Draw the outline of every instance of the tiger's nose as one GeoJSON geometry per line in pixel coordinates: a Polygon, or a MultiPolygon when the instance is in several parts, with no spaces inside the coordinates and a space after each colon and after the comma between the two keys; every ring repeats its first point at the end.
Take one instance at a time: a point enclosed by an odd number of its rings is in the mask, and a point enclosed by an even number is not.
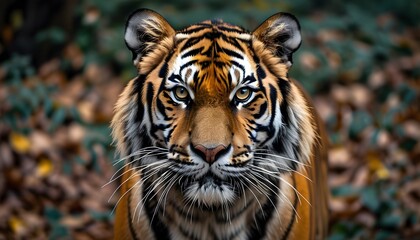
{"type": "Polygon", "coordinates": [[[201,157],[207,162],[210,164],[211,164],[220,156],[225,152],[227,148],[223,145],[222,144],[217,146],[213,148],[208,148],[200,144],[198,144],[193,147],[194,152],[198,154],[201,157]]]}

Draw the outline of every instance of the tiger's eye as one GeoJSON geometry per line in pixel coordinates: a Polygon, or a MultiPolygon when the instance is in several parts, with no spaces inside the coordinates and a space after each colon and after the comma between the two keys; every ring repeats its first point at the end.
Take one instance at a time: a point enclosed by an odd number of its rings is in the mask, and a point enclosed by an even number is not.
{"type": "Polygon", "coordinates": [[[246,100],[250,97],[251,93],[251,90],[249,88],[245,87],[240,89],[236,92],[236,94],[235,95],[237,99],[237,100],[241,101],[245,101],[246,100]]]}
{"type": "Polygon", "coordinates": [[[174,93],[175,97],[179,100],[185,100],[187,99],[189,95],[187,89],[183,87],[179,86],[175,88],[174,93]]]}

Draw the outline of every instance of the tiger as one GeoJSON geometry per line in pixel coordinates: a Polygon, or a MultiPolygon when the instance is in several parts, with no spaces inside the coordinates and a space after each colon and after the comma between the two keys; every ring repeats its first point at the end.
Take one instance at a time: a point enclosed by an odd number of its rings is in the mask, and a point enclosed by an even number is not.
{"type": "Polygon", "coordinates": [[[287,76],[293,62],[292,55],[301,45],[300,23],[292,14],[280,12],[268,18],[252,32],[220,20],[209,20],[194,24],[180,30],[175,30],[164,17],[150,9],[139,9],[128,17],[125,28],[124,40],[133,57],[133,63],[139,75],[127,83],[116,103],[111,124],[113,140],[120,158],[116,160],[123,166],[115,173],[121,183],[118,188],[120,195],[116,206],[114,230],[115,239],[198,239],[324,239],[328,231],[327,144],[324,130],[320,120],[308,96],[299,83],[287,76]]]}

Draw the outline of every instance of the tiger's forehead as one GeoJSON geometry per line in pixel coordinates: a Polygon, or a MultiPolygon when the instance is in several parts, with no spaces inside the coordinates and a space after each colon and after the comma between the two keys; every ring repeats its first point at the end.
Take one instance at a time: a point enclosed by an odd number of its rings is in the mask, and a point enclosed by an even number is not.
{"type": "Polygon", "coordinates": [[[176,46],[172,61],[173,61],[172,67],[169,71],[169,80],[174,80],[189,86],[194,92],[221,93],[225,92],[227,93],[240,84],[243,79],[252,74],[254,68],[255,68],[250,48],[251,38],[251,34],[240,27],[219,21],[204,21],[177,32],[175,37],[176,46]]]}
{"type": "MultiPolygon", "coordinates": [[[[241,27],[224,22],[221,20],[208,20],[195,24],[191,25],[188,27],[181,30],[177,31],[177,39],[181,39],[197,37],[207,34],[211,32],[222,34],[226,36],[238,38],[244,40],[250,40],[251,36],[249,32],[242,28],[241,27]]],[[[207,37],[211,37],[208,34],[207,37]]]]}

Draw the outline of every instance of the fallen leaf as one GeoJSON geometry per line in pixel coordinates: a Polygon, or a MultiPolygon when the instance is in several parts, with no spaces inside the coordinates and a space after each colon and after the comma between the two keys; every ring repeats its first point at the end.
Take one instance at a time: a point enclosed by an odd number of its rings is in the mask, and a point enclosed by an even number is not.
{"type": "Polygon", "coordinates": [[[389,178],[389,171],[385,166],[378,155],[378,154],[371,152],[367,154],[368,166],[371,171],[380,179],[385,179],[389,178]]]}
{"type": "Polygon", "coordinates": [[[21,153],[26,153],[29,151],[30,147],[30,142],[27,136],[20,134],[21,133],[12,132],[10,135],[10,142],[12,147],[16,152],[21,153]]]}
{"type": "Polygon", "coordinates": [[[41,177],[45,177],[49,175],[53,170],[53,165],[50,159],[46,158],[42,158],[38,164],[37,169],[37,175],[41,177]]]}
{"type": "Polygon", "coordinates": [[[19,218],[15,216],[12,216],[9,220],[9,226],[11,229],[15,234],[19,234],[19,233],[23,232],[24,228],[24,222],[19,218]]]}

